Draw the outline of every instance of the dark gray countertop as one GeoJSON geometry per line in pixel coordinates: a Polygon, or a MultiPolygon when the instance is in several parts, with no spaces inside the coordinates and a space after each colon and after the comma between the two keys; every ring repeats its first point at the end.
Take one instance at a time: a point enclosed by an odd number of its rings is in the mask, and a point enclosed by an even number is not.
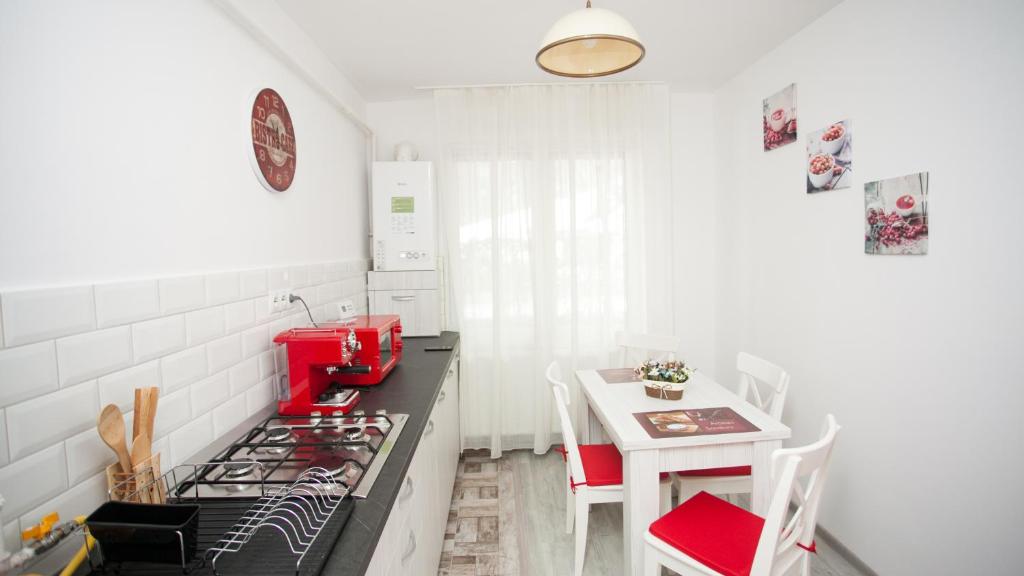
{"type": "Polygon", "coordinates": [[[400,363],[381,385],[363,390],[359,407],[369,414],[378,409],[385,409],[390,413],[408,414],[409,418],[385,464],[366,499],[357,501],[353,513],[327,561],[323,573],[334,576],[363,575],[369,564],[414,453],[454,356],[453,351],[425,352],[424,347],[444,345],[457,346],[459,339],[458,332],[444,332],[438,337],[424,337],[404,339],[403,357],[400,363]]]}

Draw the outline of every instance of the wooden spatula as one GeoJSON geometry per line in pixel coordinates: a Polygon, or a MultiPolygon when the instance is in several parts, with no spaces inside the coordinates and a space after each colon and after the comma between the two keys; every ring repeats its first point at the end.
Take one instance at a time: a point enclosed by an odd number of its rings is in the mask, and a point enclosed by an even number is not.
{"type": "Polygon", "coordinates": [[[141,431],[142,433],[142,423],[140,419],[142,415],[142,405],[144,401],[144,390],[140,388],[136,388],[134,391],[134,401],[133,424],[131,434],[131,438],[133,439],[138,436],[141,431]]]}
{"type": "Polygon", "coordinates": [[[126,444],[124,418],[118,406],[114,404],[109,404],[103,408],[98,419],[97,428],[101,438],[116,454],[123,473],[132,473],[131,458],[126,444]]]}
{"type": "Polygon", "coordinates": [[[151,458],[151,442],[148,433],[144,431],[134,438],[131,453],[132,469],[135,475],[136,490],[142,503],[150,503],[152,500],[152,496],[154,475],[151,467],[151,463],[146,462],[151,458]]]}
{"type": "Polygon", "coordinates": [[[144,429],[148,434],[150,441],[152,441],[154,434],[154,427],[159,399],[160,389],[157,387],[150,387],[148,390],[147,413],[148,420],[145,423],[145,427],[144,429]]]}

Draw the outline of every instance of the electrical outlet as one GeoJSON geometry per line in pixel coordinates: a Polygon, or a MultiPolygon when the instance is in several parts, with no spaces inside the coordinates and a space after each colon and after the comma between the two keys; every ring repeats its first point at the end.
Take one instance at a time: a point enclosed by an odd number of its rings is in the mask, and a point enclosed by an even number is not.
{"type": "Polygon", "coordinates": [[[282,289],[278,290],[270,291],[268,298],[269,313],[276,313],[288,310],[291,305],[289,298],[291,293],[291,289],[282,289]]]}

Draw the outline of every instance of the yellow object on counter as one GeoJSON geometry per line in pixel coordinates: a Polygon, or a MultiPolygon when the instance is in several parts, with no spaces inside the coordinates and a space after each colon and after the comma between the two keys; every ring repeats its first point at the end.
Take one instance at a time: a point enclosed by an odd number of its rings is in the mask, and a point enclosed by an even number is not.
{"type": "MultiPolygon", "coordinates": [[[[95,547],[96,540],[88,533],[86,535],[86,543],[78,551],[64,569],[60,572],[59,576],[71,576],[85,560],[88,556],[89,552],[95,547]]],[[[80,525],[84,524],[86,516],[79,516],[75,518],[75,522],[80,525]]]]}

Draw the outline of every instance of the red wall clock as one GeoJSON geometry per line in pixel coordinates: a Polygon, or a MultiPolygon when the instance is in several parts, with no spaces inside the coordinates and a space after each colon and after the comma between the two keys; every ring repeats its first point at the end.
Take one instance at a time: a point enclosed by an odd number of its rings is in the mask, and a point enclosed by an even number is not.
{"type": "Polygon", "coordinates": [[[281,192],[287,190],[294,179],[296,163],[296,145],[294,129],[289,112],[281,96],[274,89],[264,88],[258,92],[252,104],[251,117],[251,136],[253,152],[251,159],[254,171],[261,182],[268,190],[281,192]]]}

